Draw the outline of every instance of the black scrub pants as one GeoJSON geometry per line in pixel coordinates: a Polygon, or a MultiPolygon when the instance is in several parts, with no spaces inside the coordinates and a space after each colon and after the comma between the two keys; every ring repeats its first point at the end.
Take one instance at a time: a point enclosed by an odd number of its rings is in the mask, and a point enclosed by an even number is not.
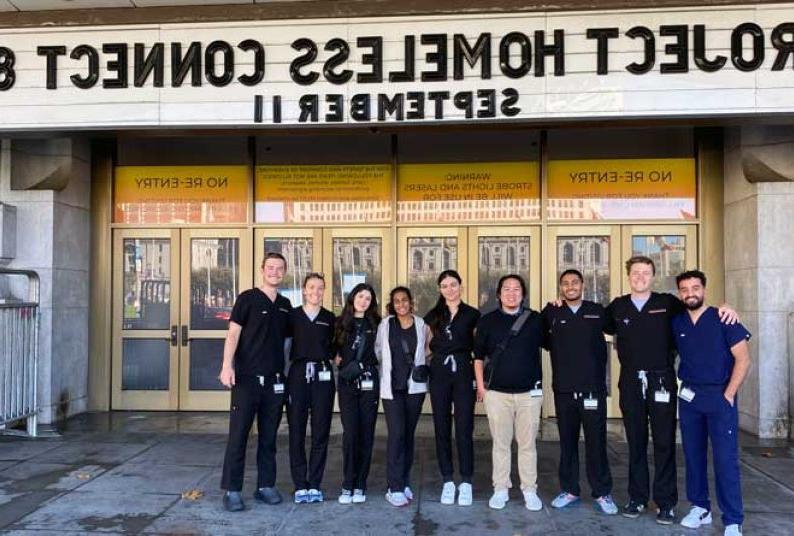
{"type": "Polygon", "coordinates": [[[463,482],[470,483],[473,473],[473,418],[476,393],[473,387],[474,376],[473,367],[469,359],[458,359],[457,371],[453,373],[449,365],[444,365],[445,356],[434,356],[431,362],[430,394],[435,432],[436,453],[440,471],[444,482],[452,481],[454,472],[452,458],[451,439],[453,415],[452,409],[454,404],[455,438],[456,442],[460,475],[463,482]]]}
{"type": "MultiPolygon", "coordinates": [[[[332,375],[330,381],[320,381],[319,372],[323,370],[322,364],[317,363],[315,373],[310,382],[306,380],[306,361],[300,361],[291,364],[288,376],[287,389],[288,389],[287,412],[289,428],[289,445],[291,474],[296,491],[306,489],[320,489],[326,464],[335,390],[335,386],[332,375]],[[307,425],[311,414],[311,442],[308,466],[305,447],[307,425]]],[[[330,365],[326,365],[326,370],[331,371],[330,365]]]]}
{"type": "Polygon", "coordinates": [[[274,487],[276,479],[276,441],[278,428],[281,420],[285,394],[276,394],[273,387],[274,378],[266,378],[262,386],[257,376],[236,376],[236,382],[231,391],[231,401],[229,433],[222,475],[221,488],[230,491],[242,491],[247,442],[251,426],[256,418],[258,431],[257,466],[258,473],[257,488],[274,487]]]}
{"type": "Polygon", "coordinates": [[[358,382],[348,383],[340,379],[338,387],[338,398],[343,430],[343,479],[342,488],[348,490],[360,489],[366,491],[366,484],[370,469],[379,399],[379,382],[377,374],[373,372],[372,377],[374,388],[369,391],[363,391],[359,389],[358,382]]]}
{"type": "Polygon", "coordinates": [[[395,492],[402,491],[410,484],[410,474],[414,458],[415,432],[425,397],[424,393],[409,394],[405,391],[392,391],[393,399],[383,399],[383,406],[386,419],[388,432],[387,445],[387,483],[390,490],[395,492]]]}
{"type": "Polygon", "coordinates": [[[653,499],[659,508],[666,509],[673,508],[678,502],[675,453],[677,394],[677,384],[674,371],[670,371],[660,373],[648,372],[648,390],[644,398],[642,383],[634,373],[622,375],[620,381],[620,402],[629,450],[629,479],[628,492],[630,500],[648,505],[650,482],[647,454],[649,422],[653,441],[654,464],[653,499]],[[662,385],[670,393],[670,399],[667,403],[655,401],[655,393],[662,385]]]}
{"type": "Polygon", "coordinates": [[[612,480],[607,456],[606,433],[607,410],[606,405],[606,393],[592,393],[593,398],[597,400],[598,407],[594,409],[585,409],[584,398],[589,397],[591,393],[568,393],[554,392],[557,422],[560,440],[560,453],[559,476],[561,490],[577,496],[581,495],[579,483],[579,444],[580,430],[584,428],[586,469],[588,481],[592,491],[592,497],[597,498],[610,494],[612,489],[612,480]]]}

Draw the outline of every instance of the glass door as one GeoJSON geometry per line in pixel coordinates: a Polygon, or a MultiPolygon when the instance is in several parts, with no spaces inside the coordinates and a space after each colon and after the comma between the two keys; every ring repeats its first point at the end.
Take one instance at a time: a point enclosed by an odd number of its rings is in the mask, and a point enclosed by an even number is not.
{"type": "MultiPolygon", "coordinates": [[[[652,258],[656,267],[653,290],[657,292],[668,292],[677,296],[676,275],[690,269],[694,269],[698,266],[697,249],[697,227],[693,225],[632,225],[623,227],[623,262],[638,254],[652,258]]],[[[628,279],[623,277],[624,284],[623,293],[629,293],[628,279]]]]}
{"type": "Polygon", "coordinates": [[[179,232],[175,230],[130,230],[115,230],[113,240],[113,282],[112,409],[159,410],[178,410],[179,360],[179,232]]]}
{"type": "MultiPolygon", "coordinates": [[[[301,291],[303,280],[308,273],[322,271],[322,229],[296,229],[262,228],[255,231],[255,241],[253,265],[255,277],[254,285],[258,285],[259,271],[264,257],[267,253],[274,252],[282,254],[287,260],[287,269],[279,292],[290,300],[293,306],[302,305],[302,295],[301,291]]],[[[331,309],[330,302],[325,302],[324,307],[331,309]]]]}
{"type": "MultiPolygon", "coordinates": [[[[562,272],[568,269],[576,269],[583,273],[584,280],[583,298],[607,306],[612,299],[621,294],[621,275],[623,268],[620,257],[620,226],[606,226],[581,226],[549,227],[547,235],[548,268],[546,272],[545,291],[546,301],[551,301],[559,296],[558,280],[562,272]]],[[[617,392],[619,364],[611,336],[606,336],[609,359],[607,370],[607,414],[610,418],[620,416],[617,392]]],[[[552,416],[556,415],[550,382],[551,378],[551,363],[549,353],[544,351],[543,366],[548,389],[544,392],[544,416],[552,416]]]]}
{"type": "Polygon", "coordinates": [[[381,310],[388,296],[389,288],[393,281],[393,258],[392,231],[387,228],[332,228],[323,230],[323,270],[326,276],[326,296],[324,301],[325,307],[333,311],[336,315],[340,314],[348,294],[357,284],[366,282],[372,285],[376,292],[381,310]]]}
{"type": "Polygon", "coordinates": [[[252,287],[250,231],[209,229],[183,230],[181,238],[181,301],[180,348],[180,388],[179,407],[183,410],[227,410],[229,405],[229,391],[219,383],[218,376],[222,363],[224,342],[233,305],[239,293],[252,287]]]}

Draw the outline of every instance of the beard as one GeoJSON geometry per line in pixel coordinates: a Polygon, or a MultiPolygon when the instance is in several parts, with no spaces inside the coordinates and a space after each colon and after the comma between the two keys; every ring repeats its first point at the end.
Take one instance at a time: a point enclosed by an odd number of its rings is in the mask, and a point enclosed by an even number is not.
{"type": "Polygon", "coordinates": [[[692,310],[696,310],[703,306],[704,301],[702,298],[698,298],[694,300],[696,301],[688,300],[684,301],[684,303],[687,309],[692,310]]]}

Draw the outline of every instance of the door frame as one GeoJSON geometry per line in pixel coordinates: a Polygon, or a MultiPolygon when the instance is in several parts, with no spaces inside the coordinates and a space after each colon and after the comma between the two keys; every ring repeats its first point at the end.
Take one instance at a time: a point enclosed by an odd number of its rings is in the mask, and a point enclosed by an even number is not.
{"type": "Polygon", "coordinates": [[[178,394],[179,382],[179,359],[178,330],[180,290],[180,238],[178,229],[139,229],[114,229],[113,236],[112,288],[113,292],[112,306],[111,395],[111,407],[115,410],[177,410],[179,406],[178,394]],[[124,286],[123,268],[124,258],[123,244],[125,239],[138,239],[137,238],[170,239],[170,312],[169,325],[166,329],[150,330],[123,330],[124,286]],[[123,343],[125,338],[142,339],[164,339],[169,341],[169,390],[122,390],[123,354],[123,343]]]}

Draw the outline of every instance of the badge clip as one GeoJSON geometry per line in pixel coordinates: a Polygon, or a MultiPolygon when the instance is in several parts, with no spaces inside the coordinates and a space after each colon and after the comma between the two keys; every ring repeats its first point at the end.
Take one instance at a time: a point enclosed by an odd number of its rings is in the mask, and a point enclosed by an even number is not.
{"type": "Polygon", "coordinates": [[[535,384],[534,388],[530,390],[529,395],[533,398],[539,398],[543,396],[543,391],[541,385],[541,381],[537,381],[535,384]]]}

